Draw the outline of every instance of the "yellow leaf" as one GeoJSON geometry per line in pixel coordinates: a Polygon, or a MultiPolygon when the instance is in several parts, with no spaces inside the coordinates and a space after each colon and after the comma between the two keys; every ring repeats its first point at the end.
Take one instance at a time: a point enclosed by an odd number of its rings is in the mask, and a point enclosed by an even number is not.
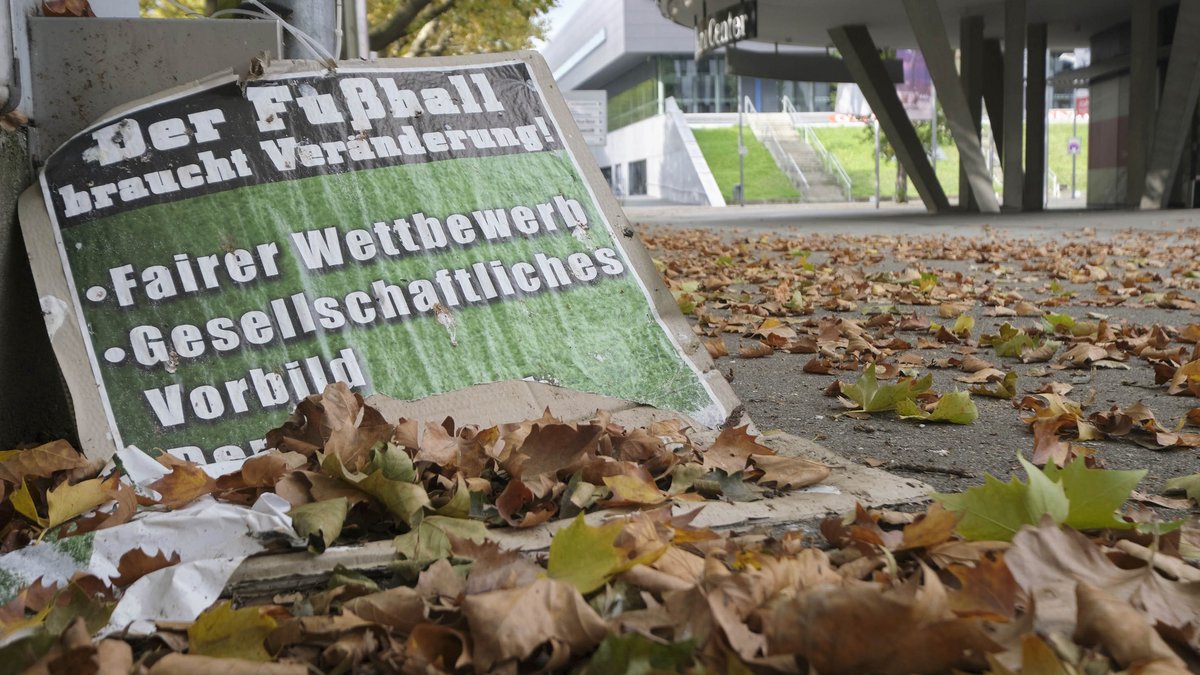
{"type": "Polygon", "coordinates": [[[40,526],[45,527],[47,523],[46,519],[42,518],[38,513],[27,485],[23,480],[19,489],[12,494],[10,500],[17,512],[34,522],[40,526]]]}
{"type": "Polygon", "coordinates": [[[975,325],[975,320],[969,315],[963,314],[958,316],[950,332],[961,337],[968,336],[975,325]]]}
{"type": "Polygon", "coordinates": [[[46,527],[53,528],[112,499],[112,492],[116,490],[119,477],[115,474],[106,480],[98,478],[83,481],[74,485],[64,483],[47,492],[48,522],[46,527]]]}
{"type": "Polygon", "coordinates": [[[269,661],[272,657],[264,646],[264,640],[277,626],[276,620],[258,607],[250,607],[234,610],[227,600],[204,611],[188,629],[189,649],[190,654],[224,658],[235,658],[259,661],[269,661]]]}
{"type": "Polygon", "coordinates": [[[634,476],[624,475],[603,476],[603,481],[613,492],[613,499],[608,501],[615,503],[656,504],[663,502],[666,498],[654,484],[634,476]]]}
{"type": "Polygon", "coordinates": [[[615,546],[615,540],[624,527],[619,521],[597,527],[587,526],[581,513],[570,525],[559,530],[551,540],[547,570],[551,578],[563,581],[573,586],[581,593],[588,593],[602,586],[610,576],[620,571],[627,559],[623,551],[615,546]]]}

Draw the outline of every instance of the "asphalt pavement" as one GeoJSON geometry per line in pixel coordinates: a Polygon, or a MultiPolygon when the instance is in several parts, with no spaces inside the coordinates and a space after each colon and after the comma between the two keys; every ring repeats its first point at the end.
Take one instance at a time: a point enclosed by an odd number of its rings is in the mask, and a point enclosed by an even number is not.
{"type": "MultiPolygon", "coordinates": [[[[1018,468],[1018,452],[1028,457],[1034,441],[1011,401],[975,396],[980,418],[970,426],[918,424],[886,412],[862,420],[844,415],[845,409],[823,392],[834,379],[853,381],[855,373],[812,374],[801,371],[812,355],[777,352],[766,358],[740,358],[737,348],[757,341],[737,334],[723,334],[730,355],[716,361],[760,429],[778,429],[816,441],[846,458],[920,479],[946,492],[981,484],[986,473],[1005,479],[1018,468]]],[[[1151,233],[1165,244],[1155,257],[1171,271],[1163,276],[1170,287],[1172,274],[1200,269],[1194,252],[1200,237],[1200,211],[1115,212],[1111,211],[1051,211],[1033,214],[968,214],[930,215],[917,206],[875,208],[859,205],[773,205],[717,208],[678,206],[626,207],[626,215],[642,235],[691,229],[769,250],[768,242],[784,237],[800,248],[824,235],[845,235],[868,245],[874,239],[894,241],[958,238],[990,238],[1012,248],[1069,240],[1100,252],[1111,242],[1125,240],[1139,232],[1151,233]]],[[[1001,367],[1018,371],[1021,396],[1049,380],[1073,384],[1069,398],[1088,403],[1087,414],[1144,401],[1165,425],[1172,424],[1200,403],[1195,397],[1169,396],[1148,365],[1130,358],[1129,368],[1064,370],[1046,374],[1046,365],[1007,360],[1001,367]]],[[[1153,450],[1125,439],[1089,442],[1106,468],[1149,470],[1140,490],[1151,494],[1159,492],[1165,479],[1200,471],[1197,449],[1153,450]]],[[[1154,303],[1131,301],[1111,308],[1073,302],[1053,309],[1083,320],[1092,312],[1136,324],[1182,327],[1200,322],[1197,309],[1165,309],[1154,303]]],[[[959,274],[994,284],[988,269],[969,260],[921,260],[923,267],[942,275],[959,274]]],[[[986,317],[982,303],[970,312],[977,322],[975,334],[994,333],[1000,324],[1031,325],[1039,319],[986,317]]],[[[1045,279],[1032,272],[1003,281],[1032,300],[1045,299],[1045,279]]],[[[932,368],[935,390],[948,391],[967,386],[953,380],[963,372],[932,368]]],[[[909,263],[885,259],[862,270],[867,274],[899,270],[909,263]]],[[[953,355],[949,350],[924,350],[920,353],[930,360],[953,355]]],[[[936,315],[936,307],[899,307],[901,311],[936,315]]],[[[1188,281],[1182,296],[1200,300],[1188,281]]],[[[1106,264],[1118,273],[1124,260],[1111,259],[1106,264]]],[[[1078,285],[1083,299],[1096,285],[1078,285]]],[[[863,319],[862,311],[842,312],[845,317],[863,319]]],[[[820,264],[820,252],[815,246],[812,261],[820,264]]],[[[831,313],[817,309],[816,317],[831,313]]]]}

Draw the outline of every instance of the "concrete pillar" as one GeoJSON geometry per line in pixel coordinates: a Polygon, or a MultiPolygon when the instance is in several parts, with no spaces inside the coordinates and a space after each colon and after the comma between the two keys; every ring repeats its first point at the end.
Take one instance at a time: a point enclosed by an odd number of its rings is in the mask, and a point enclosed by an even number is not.
{"type": "Polygon", "coordinates": [[[993,213],[1000,211],[983,153],[979,134],[978,117],[972,118],[971,108],[955,65],[955,56],[950,44],[937,0],[904,0],[905,10],[935,87],[949,127],[959,151],[960,165],[966,170],[971,191],[982,212],[993,213]]]}
{"type": "Polygon", "coordinates": [[[1046,114],[1047,28],[1045,22],[1028,25],[1027,38],[1027,65],[1024,187],[1022,201],[1023,211],[1041,211],[1044,207],[1047,152],[1046,145],[1046,114]]]}
{"type": "Polygon", "coordinates": [[[866,27],[861,24],[831,28],[829,33],[834,44],[841,54],[848,70],[878,119],[881,128],[891,142],[898,161],[902,163],[927,208],[932,212],[943,212],[949,210],[949,203],[926,155],[924,147],[902,105],[877,49],[866,27]]]}
{"type": "Polygon", "coordinates": [[[1004,53],[1003,85],[1004,89],[1003,106],[1003,115],[1005,131],[1002,158],[1004,178],[1003,193],[1003,204],[1006,210],[1021,211],[1024,184],[1022,162],[1023,146],[1024,81],[1026,22],[1026,0],[1005,0],[1004,53]]]}
{"type": "Polygon", "coordinates": [[[1004,67],[1003,51],[999,39],[985,39],[983,43],[983,72],[987,75],[983,78],[982,87],[983,95],[990,123],[992,137],[1002,163],[1004,147],[1004,110],[1003,106],[1004,92],[1004,77],[996,75],[1003,73],[1004,67]]]}
{"type": "Polygon", "coordinates": [[[1130,208],[1138,208],[1146,186],[1147,161],[1154,136],[1154,121],[1158,98],[1158,13],[1156,0],[1131,0],[1130,43],[1130,86],[1127,139],[1127,180],[1125,205],[1130,208]]]}
{"type": "Polygon", "coordinates": [[[1163,91],[1156,119],[1152,146],[1147,164],[1146,182],[1141,203],[1143,209],[1165,208],[1174,184],[1200,90],[1200,0],[1180,0],[1167,71],[1163,84],[1163,91]]]}
{"type": "MultiPolygon", "coordinates": [[[[981,122],[984,72],[983,61],[983,18],[979,16],[964,16],[960,21],[959,37],[960,41],[960,63],[962,86],[966,97],[975,137],[979,139],[981,132],[981,122]]],[[[961,210],[975,212],[980,209],[971,189],[969,176],[965,165],[960,162],[959,183],[959,205],[961,210]]]]}

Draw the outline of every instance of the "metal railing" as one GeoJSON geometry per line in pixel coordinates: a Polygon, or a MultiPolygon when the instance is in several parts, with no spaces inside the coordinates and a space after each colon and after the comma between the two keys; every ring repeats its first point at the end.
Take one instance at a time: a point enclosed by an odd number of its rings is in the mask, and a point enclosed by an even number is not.
{"type": "Polygon", "coordinates": [[[799,192],[802,200],[806,199],[810,191],[808,180],[791,155],[784,150],[769,124],[763,119],[763,114],[757,111],[750,98],[746,95],[742,102],[742,110],[748,118],[752,131],[757,139],[765,145],[778,166],[783,169],[799,192]]]}
{"type": "Polygon", "coordinates": [[[783,111],[787,113],[794,126],[798,128],[805,143],[814,150],[825,171],[837,181],[842,188],[847,201],[853,201],[852,182],[844,168],[834,155],[826,149],[813,129],[810,125],[799,125],[796,117],[798,113],[789,97],[785,96],[781,98],[783,111]]]}
{"type": "Polygon", "coordinates": [[[1061,197],[1062,193],[1062,186],[1059,181],[1057,175],[1047,167],[1047,185],[1049,194],[1048,197],[1057,199],[1061,197]]]}

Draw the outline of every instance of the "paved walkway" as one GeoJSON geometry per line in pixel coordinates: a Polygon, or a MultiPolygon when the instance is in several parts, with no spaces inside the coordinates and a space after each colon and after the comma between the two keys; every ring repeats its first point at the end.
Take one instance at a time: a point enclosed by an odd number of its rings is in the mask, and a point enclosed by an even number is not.
{"type": "Polygon", "coordinates": [[[1200,227],[1200,210],[1173,210],[1141,212],[1053,209],[1038,213],[994,214],[930,214],[919,202],[907,205],[884,204],[878,209],[867,203],[820,204],[775,204],[717,207],[676,205],[626,206],[625,211],[630,221],[637,224],[705,228],[741,227],[781,232],[834,232],[850,234],[903,233],[937,234],[939,230],[962,235],[977,235],[999,228],[1014,236],[1052,237],[1056,231],[1077,231],[1091,227],[1099,234],[1110,233],[1126,229],[1165,231],[1200,227]]]}

